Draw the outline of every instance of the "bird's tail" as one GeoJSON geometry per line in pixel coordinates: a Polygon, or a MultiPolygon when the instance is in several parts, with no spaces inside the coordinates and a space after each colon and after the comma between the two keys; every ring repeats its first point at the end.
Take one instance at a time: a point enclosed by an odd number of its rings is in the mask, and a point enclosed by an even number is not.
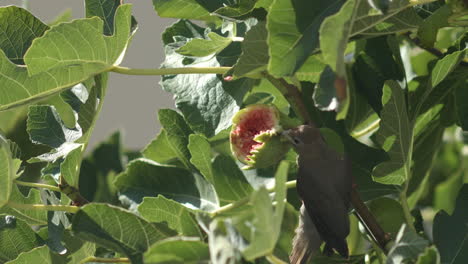
{"type": "Polygon", "coordinates": [[[308,263],[311,257],[320,252],[320,247],[322,243],[322,240],[314,225],[306,211],[304,206],[301,206],[300,213],[299,224],[296,230],[296,234],[293,240],[291,253],[290,258],[290,264],[304,264],[308,263]]]}

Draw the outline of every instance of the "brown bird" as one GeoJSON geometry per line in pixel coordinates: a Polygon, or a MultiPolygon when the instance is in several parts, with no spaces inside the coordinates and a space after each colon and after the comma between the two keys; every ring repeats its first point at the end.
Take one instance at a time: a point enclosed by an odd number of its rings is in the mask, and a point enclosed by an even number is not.
{"type": "Polygon", "coordinates": [[[293,241],[293,247],[290,259],[292,264],[306,264],[314,254],[319,251],[323,239],[325,243],[324,254],[331,255],[335,249],[341,256],[348,258],[349,254],[346,238],[349,233],[349,222],[348,213],[352,183],[350,162],[342,155],[327,145],[321,134],[319,129],[309,125],[303,125],[296,128],[283,132],[283,135],[291,141],[298,155],[297,191],[303,203],[301,210],[299,225],[296,231],[296,235],[293,241]]]}

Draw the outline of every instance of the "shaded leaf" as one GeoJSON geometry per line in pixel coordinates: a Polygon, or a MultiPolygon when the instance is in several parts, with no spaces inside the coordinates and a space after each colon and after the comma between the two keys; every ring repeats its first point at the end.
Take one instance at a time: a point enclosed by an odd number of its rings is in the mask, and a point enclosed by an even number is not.
{"type": "Polygon", "coordinates": [[[395,81],[387,81],[385,84],[382,98],[383,108],[381,114],[381,119],[380,127],[376,135],[376,139],[380,146],[388,153],[390,160],[382,163],[376,166],[373,171],[373,177],[375,181],[386,184],[396,184],[401,185],[410,178],[411,157],[413,145],[413,124],[409,122],[404,91],[395,81]]]}
{"type": "Polygon", "coordinates": [[[393,264],[402,263],[407,260],[416,260],[420,254],[424,252],[425,248],[429,245],[429,242],[418,235],[413,231],[409,230],[407,226],[403,225],[397,235],[395,241],[395,243],[389,251],[386,263],[389,264],[393,264]]]}
{"type": "Polygon", "coordinates": [[[278,168],[275,177],[275,199],[276,205],[274,211],[271,202],[271,201],[265,188],[261,188],[252,194],[250,203],[251,202],[254,209],[254,218],[252,222],[253,226],[249,245],[243,250],[243,254],[247,260],[250,260],[272,253],[279,238],[285,205],[286,191],[286,183],[289,165],[289,163],[283,160],[278,168]]]}
{"type": "Polygon", "coordinates": [[[30,46],[33,40],[43,35],[44,33],[49,27],[36,18],[25,9],[15,6],[0,7],[0,48],[8,59],[15,64],[25,64],[23,58],[24,55],[30,46]]]}
{"type": "Polygon", "coordinates": [[[385,232],[390,234],[394,238],[399,231],[401,226],[405,223],[405,219],[402,207],[398,202],[392,199],[386,197],[382,197],[371,201],[367,204],[371,212],[375,217],[377,221],[385,232]]]}
{"type": "Polygon", "coordinates": [[[144,252],[154,243],[170,236],[175,235],[173,231],[162,225],[152,224],[133,214],[120,208],[104,204],[89,204],[82,207],[79,211],[73,218],[72,229],[75,235],[80,238],[87,241],[94,242],[109,249],[125,254],[132,259],[138,262],[144,252]]]}
{"type": "Polygon", "coordinates": [[[6,138],[0,132],[0,209],[9,201],[13,186],[13,181],[16,177],[16,171],[18,168],[15,169],[15,166],[10,147],[10,144],[6,138]]]}
{"type": "Polygon", "coordinates": [[[138,159],[130,162],[125,172],[116,177],[115,185],[121,193],[134,202],[138,204],[142,202],[143,197],[150,196],[155,197],[160,194],[168,198],[192,208],[199,208],[209,210],[217,207],[217,202],[213,196],[214,191],[210,185],[199,176],[194,176],[188,171],[184,169],[168,166],[163,166],[150,160],[142,159],[138,159]]]}
{"type": "Polygon", "coordinates": [[[416,262],[416,264],[440,264],[440,257],[439,252],[435,246],[431,246],[431,247],[426,248],[424,252],[420,254],[416,262]]]}
{"type": "Polygon", "coordinates": [[[324,1],[309,1],[305,0],[295,1],[290,0],[282,1],[275,0],[271,5],[267,16],[268,42],[270,58],[268,69],[269,73],[276,77],[289,76],[293,74],[306,60],[319,45],[319,29],[322,22],[326,17],[338,11],[343,2],[342,0],[324,1]]]}
{"type": "Polygon", "coordinates": [[[24,222],[18,219],[13,216],[4,215],[0,215],[0,262],[6,262],[15,259],[18,255],[24,252],[31,250],[36,247],[42,245],[43,243],[42,239],[24,222]]]}
{"type": "Polygon", "coordinates": [[[468,203],[468,186],[466,183],[461,189],[458,196],[455,209],[452,215],[448,215],[445,211],[440,211],[435,215],[433,230],[434,242],[440,252],[441,262],[446,263],[461,264],[468,261],[468,211],[466,210],[468,203]]]}
{"type": "Polygon", "coordinates": [[[144,157],[163,164],[171,164],[173,160],[177,160],[177,151],[173,150],[171,145],[168,140],[167,136],[167,132],[162,128],[156,138],[151,141],[143,150],[142,153],[144,157]]]}
{"type": "Polygon", "coordinates": [[[267,39],[268,33],[266,29],[266,24],[263,22],[259,22],[250,29],[246,34],[242,43],[242,53],[237,63],[233,67],[233,76],[236,78],[244,77],[247,75],[252,75],[260,72],[266,70],[269,59],[267,39]]]}
{"type": "Polygon", "coordinates": [[[208,245],[203,242],[196,239],[180,237],[179,238],[163,240],[152,245],[144,255],[144,259],[145,263],[191,263],[195,263],[208,262],[210,258],[208,247],[208,245]]]}
{"type": "Polygon", "coordinates": [[[447,77],[449,73],[451,73],[463,58],[465,54],[465,50],[461,50],[463,51],[458,51],[448,55],[441,59],[437,61],[437,62],[431,72],[431,83],[432,87],[435,87],[447,77]]]}
{"type": "Polygon", "coordinates": [[[214,186],[222,204],[231,203],[249,196],[253,189],[246,179],[244,175],[235,162],[232,158],[222,155],[220,155],[215,158],[213,162],[214,182],[214,186]]]}
{"type": "Polygon", "coordinates": [[[210,183],[214,184],[215,178],[212,162],[212,152],[210,144],[208,140],[201,135],[193,134],[189,138],[189,142],[188,146],[187,146],[190,152],[191,156],[190,162],[196,167],[205,178],[210,183]]]}
{"type": "Polygon", "coordinates": [[[187,147],[188,143],[189,143],[188,138],[192,131],[185,121],[183,117],[174,110],[167,109],[163,109],[158,112],[158,117],[162,127],[165,129],[167,141],[172,150],[176,155],[177,158],[184,164],[185,168],[190,169],[191,167],[189,160],[190,158],[190,153],[187,147]]]}
{"type": "MultiPolygon", "coordinates": [[[[39,210],[33,210],[23,209],[5,206],[6,207],[0,208],[0,214],[12,215],[30,225],[43,225],[47,224],[47,212],[39,210]]],[[[9,200],[16,203],[21,204],[42,204],[39,190],[35,189],[30,189],[27,198],[22,194],[16,185],[12,189],[11,195],[9,200]]]]}
{"type": "Polygon", "coordinates": [[[102,19],[104,23],[103,31],[105,35],[109,36],[113,34],[114,30],[114,17],[117,9],[122,2],[118,0],[86,0],[85,3],[86,17],[91,17],[96,16],[102,19]]]}
{"type": "Polygon", "coordinates": [[[429,17],[425,18],[423,22],[417,32],[418,36],[421,41],[422,45],[429,48],[433,46],[436,40],[438,32],[440,28],[448,26],[448,19],[452,12],[450,5],[446,4],[436,10],[429,17]]]}
{"type": "Polygon", "coordinates": [[[151,222],[159,222],[157,223],[165,222],[171,229],[176,230],[179,234],[187,236],[202,236],[195,219],[191,212],[188,208],[181,204],[172,200],[168,199],[161,195],[157,197],[145,197],[140,205],[139,204],[138,211],[142,217],[151,222]]]}

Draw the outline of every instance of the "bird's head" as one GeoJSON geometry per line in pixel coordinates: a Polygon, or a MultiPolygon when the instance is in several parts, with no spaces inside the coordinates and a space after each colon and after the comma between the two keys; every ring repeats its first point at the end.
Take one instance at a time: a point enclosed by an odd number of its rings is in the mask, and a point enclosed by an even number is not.
{"type": "Polygon", "coordinates": [[[302,125],[295,128],[288,130],[282,131],[282,136],[292,143],[296,150],[300,150],[304,146],[317,144],[322,141],[322,137],[319,129],[313,126],[307,125],[302,125]]]}

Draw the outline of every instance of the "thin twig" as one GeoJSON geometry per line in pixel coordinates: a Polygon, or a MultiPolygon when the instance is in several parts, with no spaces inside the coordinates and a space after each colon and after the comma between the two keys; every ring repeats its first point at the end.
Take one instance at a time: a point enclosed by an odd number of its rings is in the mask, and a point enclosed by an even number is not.
{"type": "Polygon", "coordinates": [[[62,211],[75,214],[79,211],[79,207],[75,206],[63,205],[53,205],[33,204],[26,204],[9,201],[7,204],[7,206],[18,209],[28,210],[32,210],[53,211],[62,211]]]}
{"type": "Polygon", "coordinates": [[[277,79],[270,75],[266,74],[265,76],[283,95],[293,108],[297,115],[301,118],[303,122],[312,126],[316,127],[316,125],[311,118],[302,100],[302,96],[300,90],[295,86],[290,84],[283,79],[277,79]]]}
{"type": "Polygon", "coordinates": [[[18,185],[37,188],[42,188],[47,189],[53,191],[60,192],[60,188],[56,186],[46,184],[31,182],[27,182],[16,180],[13,182],[18,185]]]}
{"type": "Polygon", "coordinates": [[[129,258],[110,258],[94,257],[90,257],[85,260],[85,263],[93,262],[98,263],[129,263],[131,262],[129,258]]]}
{"type": "MultiPolygon", "coordinates": [[[[411,32],[408,32],[403,35],[407,37],[407,39],[420,48],[425,50],[440,59],[444,57],[445,55],[445,53],[436,48],[432,47],[426,47],[419,38],[415,37],[411,37],[411,32]]],[[[468,67],[468,62],[466,62],[462,60],[463,61],[460,61],[459,65],[466,67],[468,67]]]]}

